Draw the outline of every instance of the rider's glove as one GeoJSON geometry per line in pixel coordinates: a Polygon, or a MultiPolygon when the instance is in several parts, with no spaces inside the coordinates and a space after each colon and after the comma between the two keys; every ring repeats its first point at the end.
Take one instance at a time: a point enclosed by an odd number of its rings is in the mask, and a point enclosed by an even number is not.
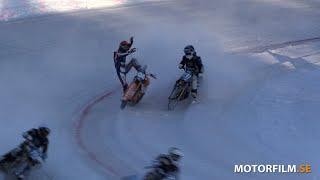
{"type": "Polygon", "coordinates": [[[179,69],[183,69],[184,67],[184,65],[183,64],[179,64],[179,69]]]}

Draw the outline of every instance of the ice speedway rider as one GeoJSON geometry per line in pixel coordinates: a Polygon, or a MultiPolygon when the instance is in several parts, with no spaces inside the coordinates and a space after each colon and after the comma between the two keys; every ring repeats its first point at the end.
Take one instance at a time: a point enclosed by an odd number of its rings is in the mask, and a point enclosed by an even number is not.
{"type": "Polygon", "coordinates": [[[48,146],[49,142],[48,137],[50,133],[50,129],[46,127],[39,127],[38,129],[34,128],[28,131],[23,133],[24,142],[20,144],[20,146],[14,149],[3,156],[0,161],[0,164],[8,164],[13,163],[20,160],[24,158],[26,159],[26,162],[22,162],[14,171],[14,172],[18,179],[24,179],[26,173],[28,173],[31,169],[33,167],[42,163],[47,157],[48,146]]]}
{"type": "MultiPolygon", "coordinates": [[[[158,173],[162,173],[161,174],[162,179],[166,179],[168,178],[178,180],[179,178],[180,171],[179,164],[180,161],[183,156],[183,154],[180,149],[179,149],[175,147],[171,147],[168,151],[168,154],[162,154],[157,157],[153,162],[152,166],[149,167],[157,171],[158,173]]],[[[146,176],[144,180],[150,180],[146,176]]]]}
{"type": "Polygon", "coordinates": [[[122,41],[119,45],[118,51],[114,52],[114,61],[117,74],[118,77],[122,85],[124,93],[128,87],[128,84],[126,80],[126,75],[131,69],[133,66],[137,71],[141,71],[141,66],[138,62],[137,59],[133,58],[128,62],[130,63],[126,63],[126,57],[136,51],[136,48],[131,48],[133,43],[133,37],[131,37],[130,40],[130,42],[126,41],[122,41]]]}
{"type": "Polygon", "coordinates": [[[197,93],[198,79],[199,73],[203,73],[204,71],[204,69],[201,58],[199,55],[198,57],[194,47],[191,45],[187,45],[184,49],[184,54],[185,54],[182,58],[181,63],[180,61],[179,68],[181,69],[185,69],[186,71],[190,71],[192,74],[192,87],[191,91],[192,97],[196,98],[197,97],[197,93]]]}

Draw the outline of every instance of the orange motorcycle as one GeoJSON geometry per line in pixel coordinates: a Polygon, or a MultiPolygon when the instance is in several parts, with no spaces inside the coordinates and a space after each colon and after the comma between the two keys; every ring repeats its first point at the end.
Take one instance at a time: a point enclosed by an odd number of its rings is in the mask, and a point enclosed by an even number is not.
{"type": "Polygon", "coordinates": [[[150,82],[150,77],[156,79],[156,76],[150,73],[146,73],[146,66],[141,70],[143,71],[138,71],[130,85],[129,85],[122,98],[120,109],[124,109],[129,102],[131,105],[135,105],[141,100],[145,93],[148,86],[149,86],[150,82]]]}

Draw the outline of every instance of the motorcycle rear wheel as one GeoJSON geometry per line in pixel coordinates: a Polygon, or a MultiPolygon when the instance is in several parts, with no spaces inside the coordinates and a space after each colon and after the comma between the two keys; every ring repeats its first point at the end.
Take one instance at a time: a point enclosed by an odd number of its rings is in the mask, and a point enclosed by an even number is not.
{"type": "Polygon", "coordinates": [[[122,100],[121,103],[120,107],[122,110],[125,109],[126,106],[128,102],[124,100],[122,100]]]}

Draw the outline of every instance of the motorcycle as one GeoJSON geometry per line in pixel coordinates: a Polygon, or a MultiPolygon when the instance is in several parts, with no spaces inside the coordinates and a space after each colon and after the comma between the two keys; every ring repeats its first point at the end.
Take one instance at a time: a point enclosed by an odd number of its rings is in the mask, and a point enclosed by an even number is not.
{"type": "Polygon", "coordinates": [[[138,71],[136,75],[134,76],[133,80],[128,87],[123,96],[121,101],[121,105],[120,108],[123,109],[126,107],[129,102],[131,105],[135,105],[140,102],[144,95],[146,90],[150,83],[150,77],[151,77],[156,80],[156,76],[150,73],[146,73],[146,70],[147,66],[144,66],[144,68],[142,68],[142,71],[138,71]]]}
{"type": "Polygon", "coordinates": [[[28,141],[24,141],[24,142],[20,144],[20,146],[10,151],[0,158],[0,170],[4,172],[6,174],[10,176],[14,176],[18,179],[24,179],[24,178],[27,174],[28,173],[30,168],[33,167],[31,168],[39,167],[44,160],[43,161],[42,155],[38,148],[35,147],[32,143],[28,141]]]}
{"type": "Polygon", "coordinates": [[[187,70],[185,70],[184,74],[177,80],[172,91],[171,92],[170,96],[168,98],[169,102],[168,103],[168,110],[173,110],[176,106],[178,102],[188,98],[191,91],[192,77],[192,72],[187,70]]]}
{"type": "Polygon", "coordinates": [[[165,173],[162,169],[158,168],[154,168],[146,174],[143,180],[175,180],[177,179],[173,176],[165,173]]]}

